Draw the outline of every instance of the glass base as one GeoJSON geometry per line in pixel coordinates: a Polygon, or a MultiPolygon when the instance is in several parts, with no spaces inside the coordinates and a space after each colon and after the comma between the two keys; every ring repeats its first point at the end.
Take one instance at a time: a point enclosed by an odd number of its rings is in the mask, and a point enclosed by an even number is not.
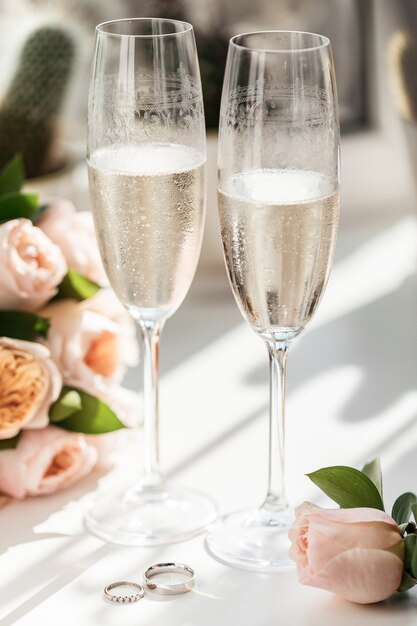
{"type": "Polygon", "coordinates": [[[88,512],[85,518],[85,524],[88,530],[105,541],[117,544],[133,546],[154,546],[184,541],[204,531],[208,524],[216,518],[216,507],[212,500],[200,493],[180,488],[148,487],[135,488],[118,496],[105,496],[98,499],[88,512]]]}
{"type": "Polygon", "coordinates": [[[207,550],[213,557],[225,564],[260,572],[279,572],[294,569],[295,565],[289,556],[290,542],[288,536],[288,531],[291,527],[294,520],[294,512],[288,509],[278,513],[261,510],[244,510],[218,518],[209,528],[206,543],[207,550]]]}

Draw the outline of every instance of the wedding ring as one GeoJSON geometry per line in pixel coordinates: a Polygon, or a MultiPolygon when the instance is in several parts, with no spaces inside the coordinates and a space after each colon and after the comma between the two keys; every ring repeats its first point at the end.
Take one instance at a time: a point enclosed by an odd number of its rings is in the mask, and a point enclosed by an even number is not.
{"type": "Polygon", "coordinates": [[[144,597],[145,592],[143,586],[137,583],[125,581],[121,581],[119,582],[115,582],[105,587],[104,592],[105,597],[109,600],[113,602],[122,603],[133,603],[138,601],[144,597]],[[110,593],[111,590],[122,586],[129,587],[134,589],[134,593],[130,595],[121,596],[110,593]]]}
{"type": "Polygon", "coordinates": [[[144,581],[147,588],[155,593],[162,595],[176,595],[185,593],[191,590],[194,586],[195,579],[194,570],[190,567],[184,564],[178,563],[163,563],[153,565],[146,570],[144,574],[144,581]],[[182,575],[187,575],[187,579],[177,582],[170,583],[159,580],[157,581],[152,580],[155,576],[167,573],[178,573],[182,575]]]}

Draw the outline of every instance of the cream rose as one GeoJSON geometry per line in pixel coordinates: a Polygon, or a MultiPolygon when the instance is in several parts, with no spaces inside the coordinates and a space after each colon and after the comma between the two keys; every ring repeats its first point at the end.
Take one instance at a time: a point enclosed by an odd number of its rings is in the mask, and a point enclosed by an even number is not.
{"type": "Polygon", "coordinates": [[[36,343],[6,338],[0,338],[0,439],[10,438],[14,436],[23,428],[43,428],[49,423],[48,413],[51,403],[57,399],[60,393],[62,380],[59,372],[51,357],[49,350],[45,347],[36,343]]]}
{"type": "Polygon", "coordinates": [[[370,508],[359,508],[327,510],[307,502],[296,509],[296,519],[289,535],[291,542],[290,556],[296,563],[299,579],[301,583],[330,591],[348,600],[358,603],[373,603],[386,599],[396,591],[401,583],[404,566],[404,548],[399,527],[391,517],[384,512],[370,508]]]}
{"type": "Polygon", "coordinates": [[[41,430],[24,432],[19,440],[16,449],[0,450],[0,491],[14,498],[22,499],[26,496],[34,496],[48,494],[69,486],[90,473],[97,461],[97,452],[95,448],[87,443],[86,438],[82,434],[68,432],[57,427],[50,426],[41,430]]]}
{"type": "Polygon", "coordinates": [[[58,286],[67,271],[67,263],[59,247],[50,240],[41,229],[34,226],[30,220],[24,219],[15,219],[0,225],[0,309],[35,310],[42,306],[56,294],[58,286]]]}
{"type": "Polygon", "coordinates": [[[42,214],[37,224],[55,244],[59,246],[69,266],[92,280],[97,282],[101,285],[107,285],[108,281],[101,260],[95,233],[92,215],[90,211],[77,212],[74,206],[70,201],[58,199],[51,199],[48,204],[48,208],[42,214]]]}
{"type": "Polygon", "coordinates": [[[41,313],[50,319],[51,325],[45,342],[60,370],[65,383],[80,387],[91,393],[105,386],[119,384],[128,365],[134,365],[137,361],[137,349],[133,323],[127,313],[121,307],[110,290],[102,290],[94,297],[79,303],[71,300],[63,300],[50,305],[41,313]]]}

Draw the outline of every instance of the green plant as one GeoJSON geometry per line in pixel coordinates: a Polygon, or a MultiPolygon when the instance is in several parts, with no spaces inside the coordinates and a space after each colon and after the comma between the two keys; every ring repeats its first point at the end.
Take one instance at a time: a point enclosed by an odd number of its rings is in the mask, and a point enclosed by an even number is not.
{"type": "Polygon", "coordinates": [[[27,176],[32,177],[47,173],[60,165],[54,158],[52,151],[55,135],[57,118],[63,104],[65,93],[73,67],[75,48],[74,40],[68,31],[63,28],[52,26],[42,26],[31,33],[23,47],[15,74],[0,108],[0,168],[6,164],[14,154],[20,153],[23,159],[27,176]]]}

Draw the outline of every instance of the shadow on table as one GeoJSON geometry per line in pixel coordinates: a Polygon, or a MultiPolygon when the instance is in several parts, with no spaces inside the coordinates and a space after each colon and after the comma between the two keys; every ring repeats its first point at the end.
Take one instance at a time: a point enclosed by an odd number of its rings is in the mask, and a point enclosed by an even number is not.
{"type": "MultiPolygon", "coordinates": [[[[14,600],[10,593],[12,588],[21,588],[26,584],[31,588],[35,579],[38,587],[43,584],[43,566],[53,558],[55,569],[59,572],[56,577],[51,580],[50,571],[48,575],[48,581],[37,591],[0,620],[0,626],[11,626],[44,602],[60,591],[101,560],[117,551],[129,550],[129,548],[111,545],[102,545],[94,550],[89,550],[79,558],[71,557],[70,562],[66,561],[61,567],[60,557],[63,550],[62,546],[42,562],[38,562],[34,568],[25,572],[24,576],[19,576],[17,581],[11,580],[7,590],[8,600],[14,600]],[[36,572],[36,579],[33,577],[36,572]]],[[[97,602],[100,607],[100,583],[95,579],[91,579],[91,585],[86,581],[77,593],[97,596],[97,602]]],[[[74,549],[82,541],[82,537],[78,536],[73,538],[67,543],[64,553],[71,555],[74,549]]],[[[156,552],[154,548],[147,548],[147,557],[149,562],[156,560],[156,552]]],[[[108,609],[117,608],[105,599],[103,594],[101,598],[101,606],[106,607],[108,614],[108,609]]],[[[61,616],[56,616],[56,623],[70,623],[65,619],[61,620],[61,616]]],[[[80,626],[87,626],[87,622],[82,621],[80,626]]],[[[115,616],[110,613],[113,621],[115,616]]],[[[120,622],[112,621],[113,625],[120,622]]],[[[65,614],[70,616],[70,610],[65,614]]],[[[4,589],[0,593],[4,595],[4,589]]],[[[66,609],[71,607],[62,607],[66,609]]]]}
{"type": "Polygon", "coordinates": [[[72,487],[47,496],[40,496],[32,498],[28,498],[23,501],[13,501],[7,504],[0,510],[1,524],[2,528],[7,530],[0,533],[0,555],[12,546],[53,537],[72,536],[65,532],[59,533],[37,532],[36,527],[47,520],[52,514],[56,514],[72,505],[77,506],[77,502],[87,493],[96,489],[99,478],[103,475],[103,472],[94,472],[72,487]]]}
{"type": "Polygon", "coordinates": [[[0,588],[0,597],[7,598],[11,602],[21,594],[21,590],[33,588],[35,580],[37,589],[45,580],[45,585],[13,611],[0,620],[0,625],[5,626],[13,623],[77,577],[106,554],[110,549],[97,540],[98,548],[80,560],[66,558],[85,537],[81,524],[78,534],[62,532],[58,533],[37,531],[36,527],[43,523],[53,514],[61,514],[68,506],[78,506],[76,502],[87,493],[95,488],[100,474],[94,473],[70,489],[48,496],[27,499],[10,503],[1,510],[1,526],[8,531],[0,533],[0,555],[10,547],[19,545],[23,547],[27,543],[53,538],[68,538],[64,546],[61,541],[56,549],[48,552],[46,556],[37,560],[33,566],[29,566],[14,576],[7,574],[1,577],[3,582],[0,588]],[[51,577],[55,576],[51,582],[51,577]]]}
{"type": "MultiPolygon", "coordinates": [[[[352,422],[370,419],[385,411],[409,391],[415,391],[417,382],[417,299],[417,274],[406,278],[398,289],[346,315],[313,329],[294,344],[294,348],[290,349],[288,371],[288,390],[292,392],[309,380],[326,372],[348,365],[358,366],[363,376],[359,386],[345,404],[338,417],[343,420],[352,422]]],[[[257,368],[247,377],[247,384],[258,384],[266,380],[266,364],[265,369],[257,368]]]]}
{"type": "MultiPolygon", "coordinates": [[[[110,553],[112,547],[104,545],[94,550],[80,559],[74,559],[70,564],[66,561],[64,568],[60,564],[60,560],[63,550],[62,544],[56,551],[43,560],[38,561],[34,567],[26,569],[24,574],[18,576],[16,580],[10,579],[6,588],[2,589],[0,593],[4,597],[6,593],[9,601],[18,596],[13,595],[13,588],[20,595],[19,590],[26,585],[28,588],[33,587],[35,579],[37,588],[45,582],[41,588],[0,620],[0,626],[10,626],[26,615],[35,608],[65,587],[88,569],[110,553]],[[50,568],[45,568],[53,559],[55,569],[63,572],[58,574],[50,581],[50,568]],[[49,572],[46,576],[45,569],[49,572]]],[[[74,537],[68,542],[65,552],[71,552],[79,541],[80,537],[74,537]]]]}

